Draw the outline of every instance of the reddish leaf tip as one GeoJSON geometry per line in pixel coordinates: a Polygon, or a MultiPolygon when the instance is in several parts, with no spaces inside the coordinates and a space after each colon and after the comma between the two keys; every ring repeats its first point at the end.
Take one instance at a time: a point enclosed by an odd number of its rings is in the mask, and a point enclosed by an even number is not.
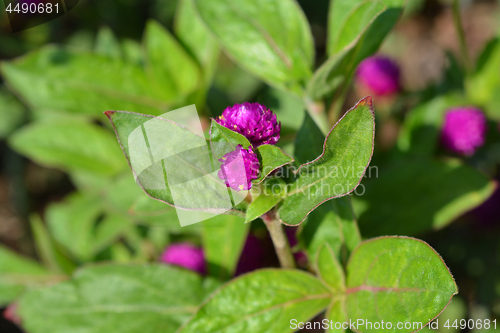
{"type": "Polygon", "coordinates": [[[370,107],[371,108],[373,107],[372,102],[372,96],[367,96],[365,97],[361,100],[359,101],[358,105],[362,106],[365,105],[370,107]]]}
{"type": "Polygon", "coordinates": [[[108,110],[109,111],[105,111],[104,113],[108,118],[112,118],[111,117],[115,112],[116,111],[112,111],[108,110]]]}

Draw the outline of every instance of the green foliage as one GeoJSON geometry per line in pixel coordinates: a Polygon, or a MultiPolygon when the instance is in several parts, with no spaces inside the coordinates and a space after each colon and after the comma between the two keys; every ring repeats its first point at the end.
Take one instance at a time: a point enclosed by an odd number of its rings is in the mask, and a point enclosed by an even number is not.
{"type": "MultiPolygon", "coordinates": [[[[388,317],[393,322],[419,322],[425,325],[431,320],[439,315],[458,291],[456,284],[448,269],[439,255],[425,242],[415,239],[403,237],[383,237],[363,242],[352,254],[347,267],[347,288],[345,301],[348,317],[354,320],[361,319],[367,321],[376,322],[388,317]]],[[[393,329],[397,332],[412,332],[417,329],[413,328],[407,329],[393,329]]],[[[373,332],[378,331],[373,328],[364,327],[362,332],[373,332]]]]}
{"type": "Polygon", "coordinates": [[[208,270],[210,275],[223,280],[228,279],[233,276],[239,258],[248,233],[249,225],[244,223],[244,221],[241,217],[233,216],[228,217],[220,215],[203,222],[203,229],[202,234],[203,246],[206,260],[208,264],[208,270]]]}
{"type": "Polygon", "coordinates": [[[99,126],[79,121],[52,121],[50,122],[37,122],[27,125],[10,137],[9,142],[13,149],[29,157],[43,165],[72,170],[86,171],[108,175],[112,175],[124,170],[126,166],[120,153],[118,145],[110,132],[99,126]]]}
{"type": "Polygon", "coordinates": [[[220,289],[213,295],[209,299],[179,332],[186,333],[231,332],[235,333],[252,331],[253,332],[271,332],[275,333],[290,332],[290,318],[294,318],[300,321],[305,321],[322,311],[329,303],[331,295],[318,279],[311,275],[303,272],[290,270],[274,270],[270,269],[254,272],[234,280],[220,289]]]}
{"type": "Polygon", "coordinates": [[[206,293],[211,291],[211,286],[207,290],[200,276],[190,272],[162,265],[145,265],[141,266],[127,265],[107,265],[86,268],[77,272],[71,281],[65,282],[52,287],[31,291],[24,295],[19,302],[18,312],[23,321],[23,326],[32,333],[69,333],[83,330],[96,333],[105,331],[136,332],[138,327],[147,332],[173,332],[194,312],[206,293]]]}
{"type": "Polygon", "coordinates": [[[22,104],[15,99],[15,97],[2,87],[0,87],[0,119],[3,119],[0,123],[0,138],[4,138],[19,126],[21,125],[25,116],[25,109],[22,104]]]}
{"type": "Polygon", "coordinates": [[[231,58],[245,69],[254,74],[266,82],[279,88],[289,90],[301,95],[302,86],[310,76],[314,57],[314,49],[313,40],[309,26],[305,16],[296,2],[291,0],[275,0],[271,1],[251,0],[240,1],[237,5],[230,0],[195,0],[198,12],[205,23],[231,58]]]}
{"type": "Polygon", "coordinates": [[[76,114],[83,114],[95,117],[100,116],[103,111],[115,109],[157,114],[167,111],[169,106],[172,102],[173,94],[155,86],[155,81],[151,80],[140,65],[80,51],[70,51],[60,47],[46,46],[12,62],[3,62],[0,70],[7,83],[26,101],[31,108],[54,110],[76,114]]]}
{"type": "Polygon", "coordinates": [[[297,172],[299,176],[287,191],[283,204],[278,211],[278,218],[287,224],[296,225],[304,221],[310,212],[326,200],[345,195],[353,191],[358,185],[371,159],[373,151],[374,129],[374,116],[370,98],[366,98],[358,103],[355,107],[346,113],[342,119],[331,131],[325,141],[322,154],[313,162],[302,165],[297,172]]]}
{"type": "Polygon", "coordinates": [[[3,306],[13,301],[24,291],[27,286],[35,287],[51,281],[54,277],[50,275],[48,271],[36,262],[16,254],[3,246],[0,246],[0,306],[3,306]]]}

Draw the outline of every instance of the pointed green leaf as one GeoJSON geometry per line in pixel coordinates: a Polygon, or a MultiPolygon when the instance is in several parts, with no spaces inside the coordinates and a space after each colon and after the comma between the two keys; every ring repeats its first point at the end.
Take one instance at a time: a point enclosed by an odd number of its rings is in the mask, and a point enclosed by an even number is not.
{"type": "Polygon", "coordinates": [[[384,39],[397,22],[402,12],[401,8],[389,8],[378,15],[374,20],[369,22],[369,26],[364,30],[362,35],[347,47],[330,57],[321,67],[316,70],[307,87],[307,93],[310,98],[314,100],[318,100],[340,88],[345,89],[349,87],[349,83],[359,63],[365,58],[373,54],[377,51],[384,39]]]}
{"type": "Polygon", "coordinates": [[[401,161],[386,169],[377,178],[367,182],[364,195],[355,198],[359,213],[359,223],[363,236],[377,236],[391,233],[405,235],[414,235],[430,229],[440,229],[447,225],[466,212],[478,206],[492,194],[496,187],[495,182],[476,170],[456,160],[445,162],[422,159],[409,159],[401,161]]]}
{"type": "MultiPolygon", "coordinates": [[[[348,316],[352,321],[363,320],[367,322],[390,322],[394,325],[391,331],[398,332],[413,332],[421,328],[434,318],[438,316],[449,303],[458,290],[451,273],[438,253],[423,241],[411,238],[394,236],[372,239],[363,243],[353,252],[347,267],[347,295],[346,304],[348,316]],[[395,328],[397,322],[410,323],[421,323],[421,327],[395,328]]],[[[381,331],[371,327],[358,326],[357,330],[368,333],[381,331]]]]}
{"type": "Polygon", "coordinates": [[[84,114],[100,117],[103,111],[112,109],[127,110],[152,114],[159,114],[166,111],[173,98],[178,97],[171,92],[167,93],[165,87],[156,87],[145,73],[143,67],[139,64],[115,60],[105,56],[74,50],[70,51],[54,46],[46,46],[25,56],[9,62],[2,62],[0,69],[3,77],[8,85],[22,97],[32,109],[53,110],[75,114],[84,114]]]}
{"type": "Polygon", "coordinates": [[[111,265],[107,266],[90,267],[81,270],[69,281],[47,288],[32,291],[23,296],[19,303],[18,312],[23,321],[23,327],[28,331],[34,333],[74,333],[84,331],[88,333],[116,332],[129,333],[137,332],[139,328],[143,333],[164,332],[174,332],[197,308],[208,291],[202,285],[203,279],[195,273],[163,265],[128,266],[111,265]]]}
{"type": "Polygon", "coordinates": [[[158,117],[122,111],[109,111],[105,113],[112,123],[123,151],[131,167],[137,182],[149,196],[155,199],[174,206],[196,211],[204,212],[209,211],[217,214],[224,213],[241,213],[234,209],[225,184],[216,176],[220,164],[214,159],[200,128],[200,133],[196,133],[167,117],[185,116],[190,114],[197,118],[197,113],[193,104],[184,108],[175,110],[158,117]]]}
{"type": "Polygon", "coordinates": [[[146,26],[144,43],[146,55],[146,71],[151,79],[158,83],[159,90],[169,93],[168,98],[176,99],[180,96],[184,96],[194,91],[197,87],[200,80],[200,74],[199,67],[191,57],[167,30],[158,23],[154,21],[149,21],[146,26]]]}
{"type": "Polygon", "coordinates": [[[217,62],[219,58],[220,50],[214,37],[210,35],[209,31],[199,16],[195,6],[194,0],[182,0],[178,2],[174,25],[174,30],[176,35],[184,46],[197,61],[203,70],[205,84],[210,84],[217,66],[217,62]]]}
{"type": "Polygon", "coordinates": [[[292,163],[294,160],[293,158],[285,154],[280,148],[273,145],[269,145],[265,144],[257,147],[256,151],[260,164],[259,177],[252,182],[258,183],[262,182],[270,173],[279,168],[285,165],[292,163]]]}
{"type": "Polygon", "coordinates": [[[331,0],[329,10],[327,50],[329,55],[333,55],[354,42],[358,39],[377,16],[381,14],[384,10],[391,8],[402,8],[406,0],[374,0],[370,1],[360,0],[331,0]]]}
{"type": "Polygon", "coordinates": [[[279,270],[267,269],[248,274],[231,281],[216,292],[202,306],[191,320],[180,329],[178,333],[208,333],[223,332],[240,333],[247,332],[280,333],[291,332],[291,317],[299,322],[307,321],[326,308],[332,296],[319,280],[310,274],[295,270],[279,270]]]}
{"type": "Polygon", "coordinates": [[[208,270],[211,276],[224,280],[228,279],[233,276],[242,250],[248,233],[249,225],[244,223],[245,222],[243,218],[236,216],[219,215],[203,222],[202,227],[202,233],[203,247],[206,260],[208,264],[208,270]]]}
{"type": "Polygon", "coordinates": [[[301,93],[301,84],[310,76],[314,58],[314,48],[312,35],[306,18],[297,2],[290,0],[274,0],[270,1],[258,0],[244,0],[237,3],[230,0],[196,0],[196,5],[198,12],[205,23],[231,58],[243,68],[270,84],[284,89],[288,89],[297,93],[301,93]]]}
{"type": "Polygon", "coordinates": [[[315,161],[302,165],[297,172],[299,176],[296,181],[290,185],[284,201],[278,212],[278,218],[286,224],[297,225],[304,221],[308,214],[325,201],[348,194],[358,186],[371,159],[373,151],[374,129],[374,115],[370,97],[367,97],[346,113],[342,118],[331,130],[324,143],[323,152],[315,161]]]}
{"type": "Polygon", "coordinates": [[[221,125],[212,119],[210,131],[210,139],[211,147],[212,151],[217,159],[221,158],[226,154],[232,151],[239,145],[246,149],[251,145],[249,141],[244,136],[221,125]]]}
{"type": "Polygon", "coordinates": [[[76,265],[72,261],[68,259],[66,255],[62,253],[62,249],[52,238],[42,221],[38,215],[32,215],[30,218],[30,223],[33,234],[37,252],[43,263],[52,271],[56,273],[61,273],[70,274],[76,269],[76,265]]]}
{"type": "Polygon", "coordinates": [[[73,254],[78,259],[84,261],[89,261],[92,257],[94,253],[93,248],[94,242],[93,232],[98,217],[103,211],[102,199],[98,196],[85,195],[78,193],[74,193],[66,198],[63,202],[51,204],[46,211],[45,217],[50,231],[56,241],[57,241],[73,254]]]}
{"type": "Polygon", "coordinates": [[[71,121],[34,122],[20,129],[9,138],[9,144],[13,149],[22,154],[45,166],[74,170],[87,171],[107,175],[115,174],[126,169],[126,164],[121,156],[119,147],[113,137],[112,133],[96,125],[80,121],[71,121]]]}

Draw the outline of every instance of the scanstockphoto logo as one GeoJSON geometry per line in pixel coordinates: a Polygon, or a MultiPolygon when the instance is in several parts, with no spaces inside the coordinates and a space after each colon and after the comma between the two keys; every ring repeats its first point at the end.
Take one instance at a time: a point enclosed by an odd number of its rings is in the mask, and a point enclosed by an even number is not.
{"type": "Polygon", "coordinates": [[[46,23],[59,17],[65,14],[74,8],[78,4],[79,0],[3,0],[11,28],[14,33],[18,32],[46,23]]]}
{"type": "MultiPolygon", "coordinates": [[[[255,198],[263,192],[268,195],[267,191],[284,196],[292,195],[337,197],[351,192],[360,187],[358,183],[361,177],[378,177],[378,171],[376,167],[369,168],[346,165],[339,167],[314,167],[288,165],[276,170],[262,166],[259,170],[257,156],[253,157],[256,163],[252,163],[248,156],[249,152],[238,145],[214,140],[206,141],[195,105],[190,105],[138,123],[127,132],[127,137],[120,141],[128,153],[130,164],[137,183],[151,196],[171,204],[175,207],[181,226],[193,224],[221,214],[238,213],[237,206],[243,202],[251,190],[251,197],[255,198]],[[250,184],[249,168],[261,175],[269,175],[270,179],[263,184],[250,184]],[[306,186],[302,186],[300,180],[309,177],[313,177],[321,181],[311,182],[306,186]]],[[[364,195],[364,189],[356,195],[364,195]]]]}

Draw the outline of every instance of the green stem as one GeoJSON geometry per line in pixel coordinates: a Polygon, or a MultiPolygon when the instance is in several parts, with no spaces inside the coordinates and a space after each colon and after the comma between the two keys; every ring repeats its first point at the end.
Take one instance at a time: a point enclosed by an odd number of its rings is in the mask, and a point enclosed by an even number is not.
{"type": "Polygon", "coordinates": [[[465,34],[462,21],[460,7],[460,0],[454,0],[452,7],[453,13],[453,17],[456,31],[458,35],[460,47],[460,52],[463,59],[464,65],[466,72],[470,72],[471,68],[471,63],[469,54],[465,37],[465,34]]]}
{"type": "Polygon", "coordinates": [[[281,222],[275,217],[275,213],[272,211],[263,215],[262,217],[269,232],[275,248],[280,263],[283,268],[296,268],[295,262],[289,243],[282,226],[281,222]]]}

